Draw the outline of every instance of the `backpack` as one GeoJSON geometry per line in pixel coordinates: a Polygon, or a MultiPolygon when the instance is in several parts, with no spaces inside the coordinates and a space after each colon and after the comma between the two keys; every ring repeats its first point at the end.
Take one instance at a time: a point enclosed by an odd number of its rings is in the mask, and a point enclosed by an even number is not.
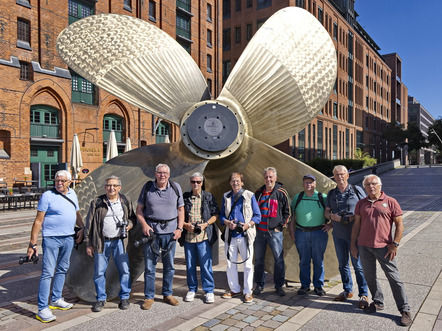
{"type": "MultiPolygon", "coordinates": [[[[304,191],[303,191],[299,193],[297,200],[294,207],[294,209],[295,211],[297,207],[301,201],[304,195],[304,191]]],[[[324,209],[325,209],[325,204],[323,194],[322,192],[318,192],[319,203],[321,204],[324,209]]]]}

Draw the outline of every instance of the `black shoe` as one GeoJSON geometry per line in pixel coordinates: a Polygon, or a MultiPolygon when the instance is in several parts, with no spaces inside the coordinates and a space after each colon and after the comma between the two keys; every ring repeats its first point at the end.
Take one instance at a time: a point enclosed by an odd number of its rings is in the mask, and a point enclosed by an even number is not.
{"type": "Polygon", "coordinates": [[[411,315],[412,314],[408,311],[404,311],[400,314],[402,315],[401,318],[400,322],[402,326],[409,326],[411,325],[413,321],[411,315]]]}
{"type": "Polygon", "coordinates": [[[308,287],[306,287],[302,286],[299,290],[298,288],[297,294],[300,295],[304,295],[312,290],[308,287]]]}
{"type": "Polygon", "coordinates": [[[100,312],[103,308],[106,302],[104,301],[97,301],[93,306],[91,310],[94,312],[100,312]]]}
{"type": "Polygon", "coordinates": [[[128,299],[122,299],[119,304],[118,308],[122,310],[126,310],[128,309],[130,304],[128,299]]]}
{"type": "Polygon", "coordinates": [[[253,294],[256,295],[260,295],[264,290],[264,288],[260,286],[256,286],[254,290],[253,289],[253,294]]]}
{"type": "Polygon", "coordinates": [[[368,307],[363,310],[367,313],[374,313],[378,310],[382,310],[384,309],[384,305],[382,304],[378,304],[374,302],[372,302],[368,307]]]}
{"type": "Polygon", "coordinates": [[[316,287],[315,286],[314,291],[318,296],[322,296],[326,295],[326,293],[322,287],[316,287]]]}
{"type": "Polygon", "coordinates": [[[276,293],[280,296],[285,296],[286,294],[285,290],[281,287],[277,288],[276,289],[276,293]]]}

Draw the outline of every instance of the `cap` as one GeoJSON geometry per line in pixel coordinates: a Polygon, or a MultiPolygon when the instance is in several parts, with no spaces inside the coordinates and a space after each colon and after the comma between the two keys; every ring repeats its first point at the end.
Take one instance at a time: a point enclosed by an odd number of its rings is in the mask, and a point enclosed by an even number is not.
{"type": "Polygon", "coordinates": [[[307,176],[306,174],[303,178],[303,182],[305,179],[313,179],[311,180],[316,181],[315,177],[313,175],[309,174],[307,176]]]}

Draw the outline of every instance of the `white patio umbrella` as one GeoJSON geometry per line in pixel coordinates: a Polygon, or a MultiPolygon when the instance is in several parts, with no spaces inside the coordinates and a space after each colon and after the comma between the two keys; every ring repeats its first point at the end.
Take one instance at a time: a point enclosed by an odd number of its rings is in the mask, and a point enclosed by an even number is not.
{"type": "Polygon", "coordinates": [[[166,134],[164,142],[166,143],[170,143],[170,139],[168,134],[167,136],[166,134]]]}
{"type": "Polygon", "coordinates": [[[132,149],[131,145],[131,141],[129,137],[128,137],[126,141],[126,145],[124,151],[125,152],[130,151],[132,149]]]}
{"type": "Polygon", "coordinates": [[[73,186],[75,189],[75,181],[80,170],[83,165],[80,147],[80,145],[77,134],[74,134],[73,143],[72,141],[71,160],[71,165],[73,176],[73,186]]]}
{"type": "Polygon", "coordinates": [[[111,130],[107,143],[106,161],[108,161],[118,155],[118,151],[116,139],[114,130],[111,130]]]}

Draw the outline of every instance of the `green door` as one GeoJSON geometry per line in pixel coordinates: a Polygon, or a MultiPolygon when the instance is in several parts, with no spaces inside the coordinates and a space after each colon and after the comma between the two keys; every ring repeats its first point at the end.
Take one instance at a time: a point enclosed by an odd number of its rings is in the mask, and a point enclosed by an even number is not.
{"type": "Polygon", "coordinates": [[[40,185],[41,187],[54,186],[54,176],[56,172],[59,154],[59,148],[54,146],[31,146],[31,152],[30,163],[41,163],[41,168],[40,185]]]}

